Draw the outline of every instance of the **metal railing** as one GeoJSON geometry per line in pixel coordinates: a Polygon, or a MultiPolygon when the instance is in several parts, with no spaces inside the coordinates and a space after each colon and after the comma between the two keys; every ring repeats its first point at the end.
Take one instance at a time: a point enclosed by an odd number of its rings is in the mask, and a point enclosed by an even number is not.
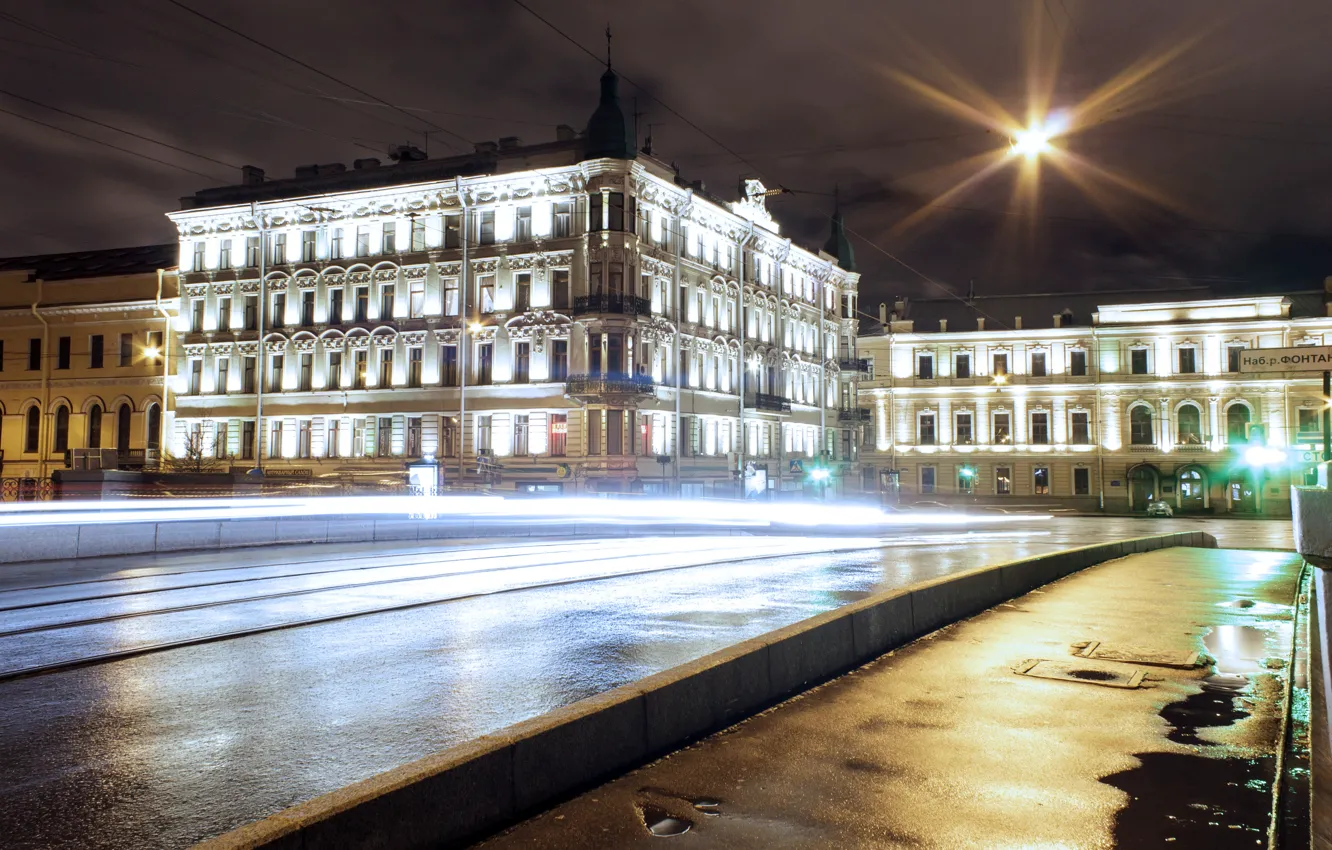
{"type": "Polygon", "coordinates": [[[843,422],[860,423],[871,421],[871,410],[867,408],[844,408],[838,410],[838,421],[843,422]]]}
{"type": "Polygon", "coordinates": [[[594,313],[606,313],[628,315],[651,315],[651,303],[649,299],[627,294],[595,294],[597,295],[577,296],[574,300],[573,315],[580,315],[594,313]]]}
{"type": "Polygon", "coordinates": [[[787,413],[791,412],[791,403],[788,399],[775,395],[763,393],[751,393],[746,395],[745,404],[746,408],[770,412],[787,413]]]}
{"type": "Polygon", "coordinates": [[[870,375],[870,367],[868,358],[844,358],[839,358],[839,366],[841,371],[866,375],[870,375]]]}
{"type": "Polygon", "coordinates": [[[54,499],[54,489],[52,481],[48,478],[22,477],[24,478],[0,478],[0,502],[48,501],[54,499]]]}
{"type": "Polygon", "coordinates": [[[650,378],[621,375],[598,376],[592,375],[573,375],[566,380],[566,393],[570,395],[604,395],[651,394],[655,392],[655,384],[650,378]]]}

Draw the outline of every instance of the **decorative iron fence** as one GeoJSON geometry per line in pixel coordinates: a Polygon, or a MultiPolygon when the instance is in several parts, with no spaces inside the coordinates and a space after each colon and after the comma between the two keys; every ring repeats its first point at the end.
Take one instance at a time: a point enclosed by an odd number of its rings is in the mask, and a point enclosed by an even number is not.
{"type": "Polygon", "coordinates": [[[23,477],[19,478],[0,478],[0,502],[17,502],[48,501],[54,499],[54,487],[50,478],[44,478],[23,477]]]}
{"type": "Polygon", "coordinates": [[[607,313],[629,315],[649,315],[651,311],[651,303],[649,299],[627,294],[602,294],[579,296],[574,299],[574,315],[594,313],[607,313]]]}
{"type": "Polygon", "coordinates": [[[655,391],[655,383],[648,377],[573,375],[569,377],[566,383],[566,392],[570,395],[619,395],[650,394],[655,391]]]}
{"type": "Polygon", "coordinates": [[[788,399],[775,395],[763,393],[753,393],[746,396],[745,407],[760,411],[786,413],[791,412],[791,403],[788,399]]]}

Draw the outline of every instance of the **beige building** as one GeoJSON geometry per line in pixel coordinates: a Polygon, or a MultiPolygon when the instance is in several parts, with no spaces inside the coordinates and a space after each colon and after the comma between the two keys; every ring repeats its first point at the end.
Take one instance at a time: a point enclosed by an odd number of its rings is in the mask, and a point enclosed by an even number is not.
{"type": "Polygon", "coordinates": [[[1321,443],[1322,377],[1316,373],[1240,373],[1239,356],[1246,349],[1332,344],[1327,290],[1257,297],[1220,298],[1200,290],[1163,294],[1148,302],[1139,292],[898,302],[877,331],[859,339],[860,355],[868,360],[874,379],[860,383],[860,400],[873,420],[862,461],[864,487],[887,501],[1070,507],[1136,513],[1157,499],[1184,513],[1289,515],[1289,485],[1310,479],[1321,443]],[[1279,450],[1284,459],[1257,463],[1249,448],[1260,443],[1279,450]]]}
{"type": "Polygon", "coordinates": [[[0,260],[0,478],[4,478],[0,498],[32,497],[34,489],[45,490],[51,471],[65,467],[77,451],[80,463],[101,464],[104,453],[95,451],[93,461],[85,461],[87,450],[106,450],[106,465],[130,468],[153,464],[169,421],[172,325],[179,302],[175,245],[69,253],[0,260]]]}
{"type": "Polygon", "coordinates": [[[443,483],[542,491],[677,491],[692,495],[736,495],[743,479],[755,490],[804,491],[809,483],[802,465],[826,452],[849,466],[856,456],[855,378],[839,367],[839,353],[853,351],[858,276],[839,226],[825,253],[795,246],[768,212],[763,185],[747,180],[740,200],[727,203],[690,183],[629,140],[613,73],[606,71],[600,103],[583,133],[561,127],[555,140],[528,146],[509,138],[448,159],[427,159],[413,148],[400,149],[391,164],[370,160],[302,168],[292,177],[272,179],[248,168],[242,185],[200,191],[169,216],[180,232],[179,358],[173,370],[174,423],[166,440],[174,454],[193,443],[238,465],[261,465],[268,474],[345,481],[400,481],[408,464],[437,460],[443,483]]]}

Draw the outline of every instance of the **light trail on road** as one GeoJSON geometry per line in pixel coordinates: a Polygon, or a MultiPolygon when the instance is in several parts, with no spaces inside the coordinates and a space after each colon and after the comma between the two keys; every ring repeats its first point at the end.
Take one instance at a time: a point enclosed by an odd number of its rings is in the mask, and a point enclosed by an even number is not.
{"type": "MultiPolygon", "coordinates": [[[[16,848],[179,848],[395,767],[873,594],[1012,559],[1110,540],[1176,531],[1209,530],[1226,546],[1290,548],[1289,522],[1182,519],[1061,518],[1054,523],[908,534],[900,529],[873,534],[877,548],[765,556],[609,576],[589,563],[588,577],[464,597],[200,643],[0,682],[0,844],[16,848]]],[[[12,618],[61,611],[68,621],[103,616],[125,602],[128,610],[173,607],[172,595],[216,592],[239,598],[274,581],[286,590],[319,576],[372,576],[384,569],[435,571],[468,559],[475,569],[510,563],[549,547],[552,561],[568,561],[574,549],[594,557],[636,542],[618,534],[610,539],[497,540],[306,545],[0,566],[0,629],[15,629],[12,618]],[[77,611],[82,598],[111,609],[77,611]]],[[[87,629],[126,644],[155,638],[143,625],[196,617],[265,603],[243,603],[46,630],[17,637],[38,646],[45,637],[87,629]]],[[[755,541],[810,537],[791,532],[787,537],[716,536],[707,542],[756,550],[755,541]]],[[[425,583],[474,582],[480,578],[441,576],[425,583]]],[[[327,596],[321,592],[267,603],[277,605],[327,596]]],[[[655,542],[638,539],[644,556],[658,554],[655,542]]],[[[415,582],[368,587],[393,593],[415,582]]],[[[364,592],[353,586],[333,593],[338,598],[364,592]]],[[[500,569],[491,580],[522,572],[500,569]]]]}
{"type": "Polygon", "coordinates": [[[482,558],[446,556],[409,563],[274,576],[91,598],[8,611],[0,630],[0,681],[187,646],[290,628],[412,608],[473,596],[734,561],[870,549],[890,544],[879,538],[831,538],[666,537],[527,547],[520,554],[491,552],[482,558]]]}

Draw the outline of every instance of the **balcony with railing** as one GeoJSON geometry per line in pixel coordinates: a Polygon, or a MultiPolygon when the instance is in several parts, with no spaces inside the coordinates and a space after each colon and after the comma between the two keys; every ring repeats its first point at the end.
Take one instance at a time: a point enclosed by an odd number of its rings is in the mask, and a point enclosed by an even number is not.
{"type": "Polygon", "coordinates": [[[566,394],[581,401],[597,403],[616,403],[653,395],[657,386],[650,378],[643,376],[617,375],[571,375],[566,382],[566,394]]]}
{"type": "Polygon", "coordinates": [[[780,396],[764,393],[747,393],[745,399],[744,407],[749,410],[772,413],[791,413],[791,402],[787,399],[780,396]]]}
{"type": "Polygon", "coordinates": [[[871,376],[870,363],[867,358],[857,358],[841,357],[839,360],[840,371],[844,374],[853,375],[864,378],[868,378],[871,376]]]}
{"type": "Polygon", "coordinates": [[[843,408],[838,410],[838,421],[842,423],[865,423],[871,421],[872,414],[870,408],[843,408]]]}
{"type": "Polygon", "coordinates": [[[628,294],[603,293],[576,297],[574,300],[573,315],[602,314],[613,314],[635,316],[651,315],[651,303],[650,299],[628,294]]]}

